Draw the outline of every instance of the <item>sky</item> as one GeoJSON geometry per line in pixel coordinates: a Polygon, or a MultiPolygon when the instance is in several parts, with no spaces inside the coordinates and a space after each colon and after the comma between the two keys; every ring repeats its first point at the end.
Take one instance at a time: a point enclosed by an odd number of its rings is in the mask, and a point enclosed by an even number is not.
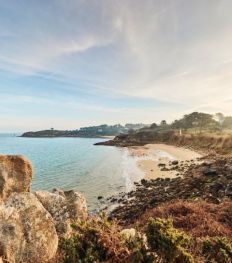
{"type": "Polygon", "coordinates": [[[0,0],[0,132],[38,130],[54,127],[56,129],[76,129],[82,126],[102,124],[131,123],[148,123],[159,122],[163,119],[171,121],[193,111],[201,111],[210,113],[221,112],[232,116],[232,0],[84,0],[0,0]]]}

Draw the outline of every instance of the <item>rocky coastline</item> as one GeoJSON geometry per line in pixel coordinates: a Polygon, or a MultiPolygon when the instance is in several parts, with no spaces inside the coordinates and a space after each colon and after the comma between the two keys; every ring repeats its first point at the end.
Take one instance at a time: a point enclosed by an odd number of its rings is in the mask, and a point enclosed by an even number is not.
{"type": "Polygon", "coordinates": [[[128,193],[122,193],[108,199],[109,203],[114,203],[119,204],[111,213],[110,217],[115,218],[124,225],[129,225],[134,222],[147,210],[166,202],[169,202],[181,199],[186,200],[196,201],[200,199],[214,203],[218,203],[222,202],[226,199],[232,200],[232,159],[230,154],[231,146],[231,136],[224,138],[215,136],[197,135],[177,135],[174,131],[150,132],[139,131],[133,134],[128,134],[116,136],[113,140],[98,143],[95,145],[101,145],[122,147],[141,146],[153,143],[163,143],[195,150],[203,155],[195,160],[177,161],[171,161],[167,164],[161,162],[158,164],[160,171],[174,171],[178,176],[174,178],[159,178],[148,180],[143,179],[141,182],[135,182],[135,190],[128,193]]]}
{"type": "MultiPolygon", "coordinates": [[[[232,263],[232,226],[231,222],[232,210],[232,158],[228,152],[229,144],[227,144],[226,154],[222,154],[219,148],[219,139],[214,139],[214,148],[206,148],[206,139],[197,147],[196,138],[188,146],[188,136],[174,141],[177,135],[166,133],[153,140],[143,136],[133,140],[123,135],[102,144],[124,147],[133,145],[143,145],[147,142],[160,142],[197,149],[205,154],[195,160],[171,160],[167,163],[160,162],[158,165],[160,170],[173,171],[178,175],[172,178],[143,179],[135,184],[135,190],[128,193],[121,193],[106,200],[106,206],[102,210],[100,215],[89,216],[85,198],[79,192],[55,189],[51,192],[40,190],[33,193],[29,190],[33,173],[31,163],[23,156],[0,155],[0,261],[13,263],[30,262],[40,263],[105,262],[127,263],[134,262],[170,262],[170,257],[173,257],[173,263],[182,262],[215,262],[232,263]],[[174,234],[182,238],[187,235],[192,242],[180,245],[178,239],[174,239],[174,234]],[[205,244],[209,245],[213,248],[205,251],[205,244]],[[153,246],[153,238],[159,246],[153,246]],[[109,212],[108,208],[113,205],[114,209],[109,212]],[[165,245],[170,244],[170,251],[165,245]],[[220,260],[222,251],[224,259],[220,260]]],[[[100,196],[99,201],[105,198],[100,196]]],[[[207,140],[212,143],[212,138],[207,140]]],[[[225,142],[221,141],[221,146],[225,142]]]]}
{"type": "Polygon", "coordinates": [[[169,165],[159,164],[160,169],[175,171],[179,174],[176,178],[160,178],[148,180],[143,179],[140,183],[135,183],[136,189],[128,193],[121,193],[120,195],[111,197],[108,202],[115,203],[121,204],[111,212],[110,217],[119,220],[119,223],[123,225],[128,226],[136,222],[146,211],[164,203],[174,202],[180,199],[190,201],[195,201],[204,200],[211,203],[219,204],[227,200],[232,201],[232,159],[226,157],[208,155],[197,159],[197,162],[192,161],[180,162],[169,162],[169,165]]]}
{"type": "Polygon", "coordinates": [[[232,135],[210,134],[188,134],[188,133],[180,135],[178,132],[172,130],[162,131],[155,131],[151,129],[144,130],[140,130],[136,132],[129,134],[121,134],[117,136],[112,140],[96,143],[95,145],[115,146],[120,147],[139,146],[143,146],[147,144],[157,144],[162,143],[195,150],[195,151],[204,153],[209,154],[207,153],[226,155],[231,154],[232,150],[232,135]]]}

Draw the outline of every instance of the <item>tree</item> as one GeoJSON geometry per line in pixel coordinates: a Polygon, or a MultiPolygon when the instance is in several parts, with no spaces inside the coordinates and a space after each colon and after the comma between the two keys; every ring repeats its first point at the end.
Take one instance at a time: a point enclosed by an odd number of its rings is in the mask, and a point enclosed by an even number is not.
{"type": "Polygon", "coordinates": [[[153,129],[157,128],[159,126],[155,123],[154,123],[152,124],[151,124],[150,128],[153,129]]]}
{"type": "Polygon", "coordinates": [[[195,133],[198,129],[201,133],[202,129],[209,129],[209,130],[213,129],[213,130],[217,129],[217,128],[219,124],[213,117],[212,115],[204,113],[196,112],[192,112],[194,113],[184,115],[180,120],[175,120],[171,125],[172,128],[177,129],[195,129],[195,133]]]}
{"type": "Polygon", "coordinates": [[[188,118],[192,121],[192,126],[198,127],[199,128],[199,132],[201,132],[203,128],[208,129],[215,129],[217,127],[218,123],[214,120],[212,115],[204,113],[195,112],[189,115],[188,114],[188,118]]]}
{"type": "Polygon", "coordinates": [[[184,128],[184,126],[182,122],[182,120],[175,120],[171,125],[171,126],[173,129],[177,129],[184,128]]]}

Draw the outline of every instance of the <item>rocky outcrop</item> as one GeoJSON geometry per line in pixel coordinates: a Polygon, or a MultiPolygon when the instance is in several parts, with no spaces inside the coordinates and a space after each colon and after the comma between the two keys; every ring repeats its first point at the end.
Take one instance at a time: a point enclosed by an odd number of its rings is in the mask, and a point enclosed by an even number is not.
{"type": "Polygon", "coordinates": [[[80,193],[73,191],[63,191],[59,189],[54,189],[52,193],[45,191],[39,191],[35,192],[36,196],[53,218],[56,227],[57,233],[61,236],[68,237],[71,233],[71,223],[78,219],[85,220],[87,217],[87,209],[86,200],[80,193]]]}
{"type": "Polygon", "coordinates": [[[2,201],[6,200],[12,193],[30,192],[30,187],[32,176],[32,167],[30,163],[27,159],[22,156],[12,155],[0,155],[0,200],[2,201]]]}
{"type": "Polygon", "coordinates": [[[30,192],[30,187],[32,176],[32,167],[29,161],[22,156],[6,155],[0,155],[0,263],[2,258],[11,263],[28,263],[37,262],[42,263],[47,262],[54,257],[57,251],[58,243],[58,236],[67,237],[71,232],[71,223],[78,219],[87,219],[87,207],[85,198],[77,192],[73,191],[64,191],[56,189],[51,193],[44,191],[38,191],[34,194],[30,192]]]}
{"type": "Polygon", "coordinates": [[[19,193],[21,194],[16,194],[9,198],[5,203],[0,206],[0,255],[7,259],[7,262],[15,263],[22,262],[46,262],[53,258],[57,250],[58,242],[58,238],[52,217],[35,196],[31,193],[19,193]]]}
{"type": "Polygon", "coordinates": [[[132,146],[137,146],[144,145],[149,143],[162,142],[167,142],[176,135],[174,131],[165,131],[159,132],[152,130],[146,129],[148,130],[140,130],[134,133],[122,134],[121,134],[117,136],[112,140],[96,143],[95,145],[117,146],[123,147],[132,146]]]}
{"type": "Polygon", "coordinates": [[[211,134],[213,135],[205,134],[184,134],[180,135],[173,130],[161,131],[155,131],[151,129],[143,129],[131,134],[121,134],[117,136],[112,140],[96,143],[95,145],[117,146],[121,147],[136,146],[154,143],[161,143],[194,149],[206,152],[210,152],[220,154],[226,154],[231,153],[232,145],[232,135],[221,135],[211,134]]]}

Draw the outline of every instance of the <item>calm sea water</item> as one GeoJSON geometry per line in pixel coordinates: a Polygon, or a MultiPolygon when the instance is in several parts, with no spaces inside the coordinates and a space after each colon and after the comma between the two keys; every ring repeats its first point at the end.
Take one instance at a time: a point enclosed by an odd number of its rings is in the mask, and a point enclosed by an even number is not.
{"type": "Polygon", "coordinates": [[[106,198],[113,194],[125,191],[129,191],[133,186],[133,182],[141,179],[142,175],[136,165],[136,160],[132,157],[128,155],[127,149],[107,146],[94,146],[93,144],[105,139],[67,138],[29,138],[15,137],[1,133],[0,138],[0,154],[18,154],[26,156],[32,162],[34,174],[33,173],[32,188],[33,191],[40,189],[51,190],[56,187],[66,190],[73,189],[83,193],[87,199],[88,205],[90,210],[94,210],[100,208],[100,203],[96,198],[101,195],[106,198]]]}

